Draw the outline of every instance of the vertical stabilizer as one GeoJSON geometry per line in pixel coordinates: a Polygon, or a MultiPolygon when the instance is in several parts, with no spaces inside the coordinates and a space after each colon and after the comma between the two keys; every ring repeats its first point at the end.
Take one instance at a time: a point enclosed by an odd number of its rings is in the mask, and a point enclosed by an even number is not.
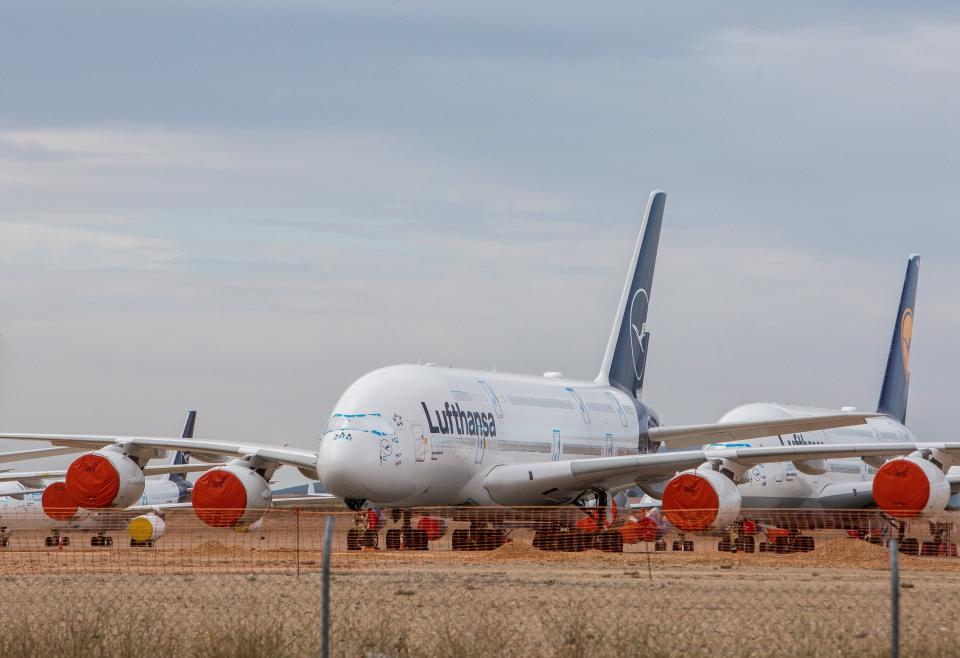
{"type": "Polygon", "coordinates": [[[910,355],[915,315],[915,306],[920,256],[912,254],[908,262],[895,325],[885,371],[878,407],[878,412],[886,414],[896,419],[901,423],[905,423],[907,406],[910,372],[910,355]]]}
{"type": "Polygon", "coordinates": [[[643,380],[649,343],[649,335],[645,327],[666,197],[665,191],[653,191],[649,197],[642,226],[634,250],[628,275],[597,381],[615,386],[639,398],[643,380]]]}
{"type": "MultiPolygon", "coordinates": [[[[194,410],[189,410],[180,438],[193,438],[197,412],[194,410]]],[[[169,480],[178,484],[183,489],[185,486],[189,490],[189,483],[185,474],[181,473],[170,473],[168,477],[169,480]]],[[[182,451],[177,451],[173,458],[172,465],[180,465],[189,463],[189,453],[182,451]]]]}

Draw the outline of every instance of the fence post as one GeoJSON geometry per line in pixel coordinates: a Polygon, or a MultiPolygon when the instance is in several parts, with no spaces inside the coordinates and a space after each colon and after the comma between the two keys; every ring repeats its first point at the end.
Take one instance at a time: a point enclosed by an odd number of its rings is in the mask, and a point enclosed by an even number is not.
{"type": "Polygon", "coordinates": [[[296,508],[296,571],[297,577],[299,580],[301,573],[300,543],[300,513],[301,509],[299,505],[296,508]]]}
{"type": "Polygon", "coordinates": [[[889,541],[891,577],[891,641],[890,654],[891,658],[899,658],[899,573],[898,544],[897,539],[892,537],[889,541]]]}
{"type": "Polygon", "coordinates": [[[322,658],[329,658],[329,635],[330,613],[329,588],[330,582],[330,557],[332,542],[332,538],[334,527],[334,519],[333,515],[329,515],[326,520],[323,547],[322,570],[322,619],[321,654],[322,658]]]}

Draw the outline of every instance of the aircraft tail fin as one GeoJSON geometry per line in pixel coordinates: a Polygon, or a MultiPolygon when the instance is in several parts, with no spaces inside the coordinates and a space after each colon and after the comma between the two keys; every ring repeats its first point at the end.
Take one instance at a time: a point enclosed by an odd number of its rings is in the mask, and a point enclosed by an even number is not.
{"type": "MultiPolygon", "coordinates": [[[[197,412],[194,410],[189,410],[187,416],[180,438],[193,438],[197,412]]],[[[171,465],[177,465],[188,464],[190,456],[188,452],[182,451],[177,451],[174,455],[171,465]]],[[[180,484],[187,484],[186,474],[180,473],[170,473],[168,479],[173,482],[180,484]]]]}
{"type": "Polygon", "coordinates": [[[910,372],[910,354],[913,331],[916,296],[919,272],[920,256],[915,254],[909,257],[895,325],[888,357],[877,411],[893,417],[901,423],[905,423],[907,406],[910,372]]]}
{"type": "Polygon", "coordinates": [[[666,196],[664,191],[653,191],[648,199],[642,227],[636,243],[628,275],[597,381],[613,385],[638,398],[642,389],[649,343],[649,334],[645,327],[656,260],[666,196]]]}

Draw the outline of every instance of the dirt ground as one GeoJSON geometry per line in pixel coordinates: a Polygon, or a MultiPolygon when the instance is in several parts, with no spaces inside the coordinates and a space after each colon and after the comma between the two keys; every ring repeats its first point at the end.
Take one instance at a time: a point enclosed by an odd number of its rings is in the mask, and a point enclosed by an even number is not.
{"type": "MultiPolygon", "coordinates": [[[[889,643],[890,591],[887,550],[856,539],[825,541],[813,553],[788,555],[675,554],[543,553],[519,541],[489,553],[335,553],[332,582],[333,654],[339,656],[829,656],[884,655],[889,643]]],[[[319,645],[320,579],[314,572],[297,576],[262,573],[161,575],[13,575],[6,561],[2,581],[3,655],[129,656],[169,654],[314,656],[319,645]]],[[[905,558],[901,591],[903,656],[954,655],[960,645],[960,625],[956,624],[956,596],[960,588],[960,561],[935,558],[905,558]]]]}

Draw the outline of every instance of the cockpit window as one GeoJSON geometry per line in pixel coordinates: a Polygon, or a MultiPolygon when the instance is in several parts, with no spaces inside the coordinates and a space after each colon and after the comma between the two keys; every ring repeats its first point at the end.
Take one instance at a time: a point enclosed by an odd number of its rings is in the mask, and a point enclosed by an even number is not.
{"type": "Polygon", "coordinates": [[[392,429],[379,413],[361,414],[334,414],[329,421],[324,436],[333,433],[350,433],[354,432],[367,433],[377,436],[384,436],[392,433],[392,429]]]}

